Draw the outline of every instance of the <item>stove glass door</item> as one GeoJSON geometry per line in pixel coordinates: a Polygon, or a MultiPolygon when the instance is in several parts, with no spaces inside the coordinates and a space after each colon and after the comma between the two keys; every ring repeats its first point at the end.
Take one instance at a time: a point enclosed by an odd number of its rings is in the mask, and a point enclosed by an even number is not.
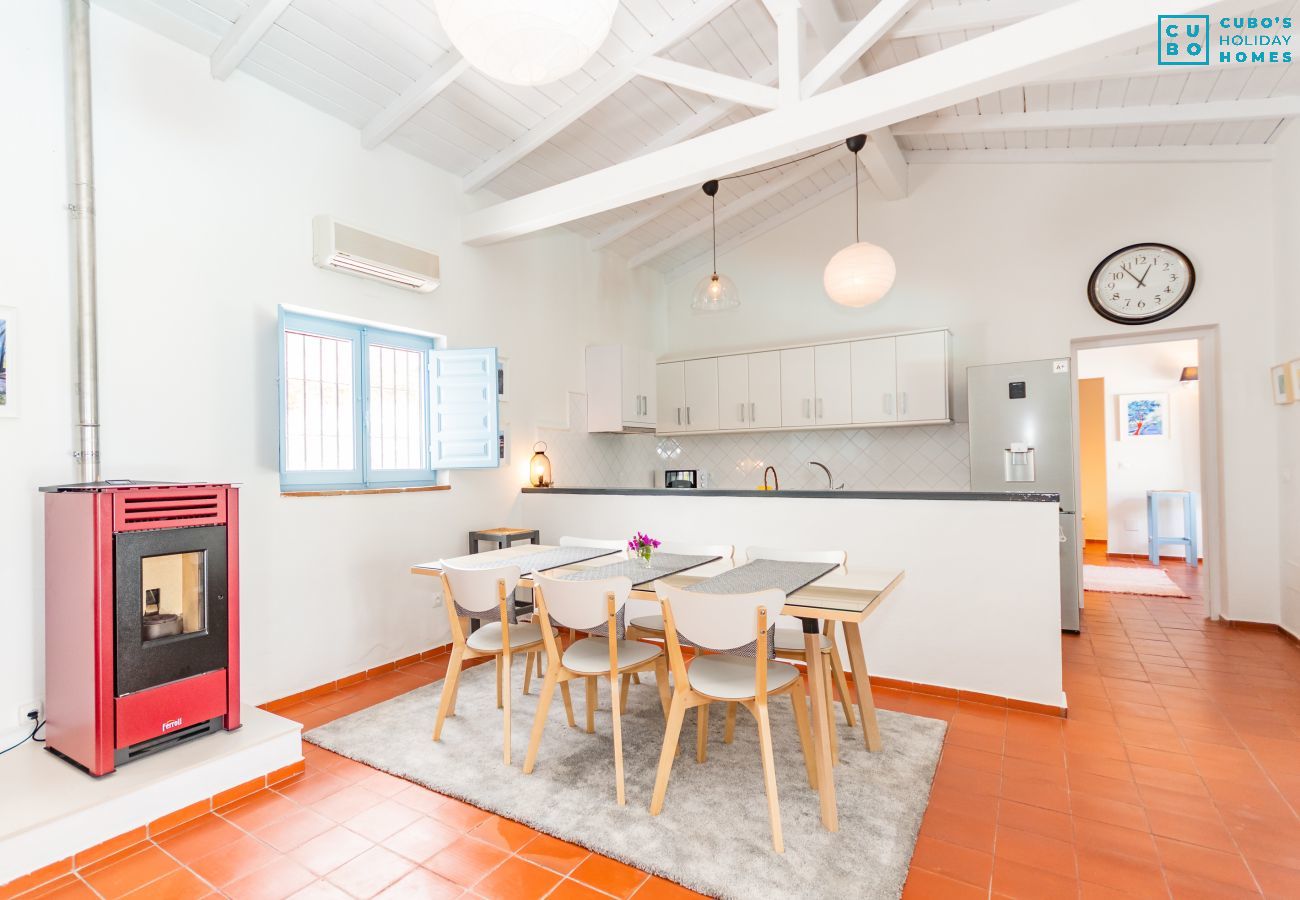
{"type": "Polygon", "coordinates": [[[204,631],[206,626],[205,554],[199,550],[146,557],[141,558],[142,641],[147,642],[184,634],[192,634],[204,631]]]}

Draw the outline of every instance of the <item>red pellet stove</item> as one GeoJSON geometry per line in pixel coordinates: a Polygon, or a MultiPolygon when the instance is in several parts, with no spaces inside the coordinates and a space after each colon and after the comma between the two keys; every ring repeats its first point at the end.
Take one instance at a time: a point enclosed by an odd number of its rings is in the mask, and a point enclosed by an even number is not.
{"type": "Polygon", "coordinates": [[[223,729],[239,727],[238,489],[228,484],[167,484],[132,481],[106,481],[41,488],[45,495],[46,595],[46,748],[98,777],[133,759],[223,729]]]}

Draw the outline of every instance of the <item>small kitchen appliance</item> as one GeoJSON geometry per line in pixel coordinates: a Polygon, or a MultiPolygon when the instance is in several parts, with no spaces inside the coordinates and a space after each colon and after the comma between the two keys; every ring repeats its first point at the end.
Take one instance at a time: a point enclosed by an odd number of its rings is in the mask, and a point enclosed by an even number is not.
{"type": "Polygon", "coordinates": [[[163,484],[130,480],[45,487],[46,621],[46,748],[92,775],[101,776],[134,759],[216,731],[239,728],[238,488],[227,484],[163,484]]]}
{"type": "Polygon", "coordinates": [[[1043,492],[1059,494],[1060,568],[1062,630],[1079,632],[1081,597],[1079,526],[1076,503],[1071,374],[1068,360],[1042,360],[967,368],[971,483],[971,490],[993,492],[1043,492]]]}
{"type": "Polygon", "coordinates": [[[691,469],[665,470],[665,487],[671,489],[694,489],[699,487],[698,471],[691,469]]]}

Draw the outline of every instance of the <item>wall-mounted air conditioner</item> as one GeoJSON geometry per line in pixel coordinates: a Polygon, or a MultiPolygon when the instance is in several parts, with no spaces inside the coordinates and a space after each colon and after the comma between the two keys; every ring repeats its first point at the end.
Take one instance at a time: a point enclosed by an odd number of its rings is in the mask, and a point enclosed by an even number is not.
{"type": "Polygon", "coordinates": [[[434,253],[372,234],[339,222],[328,216],[318,215],[313,218],[314,244],[313,260],[316,266],[376,280],[392,286],[424,293],[434,290],[440,283],[439,257],[434,253]]]}

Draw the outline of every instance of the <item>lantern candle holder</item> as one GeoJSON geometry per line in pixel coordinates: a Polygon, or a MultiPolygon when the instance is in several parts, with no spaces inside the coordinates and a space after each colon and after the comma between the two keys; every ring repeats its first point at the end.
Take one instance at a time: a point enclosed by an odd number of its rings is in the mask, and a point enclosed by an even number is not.
{"type": "Polygon", "coordinates": [[[552,472],[551,463],[545,452],[547,445],[543,442],[537,442],[534,446],[534,451],[529,464],[529,478],[531,486],[537,488],[547,488],[552,486],[552,472]]]}

